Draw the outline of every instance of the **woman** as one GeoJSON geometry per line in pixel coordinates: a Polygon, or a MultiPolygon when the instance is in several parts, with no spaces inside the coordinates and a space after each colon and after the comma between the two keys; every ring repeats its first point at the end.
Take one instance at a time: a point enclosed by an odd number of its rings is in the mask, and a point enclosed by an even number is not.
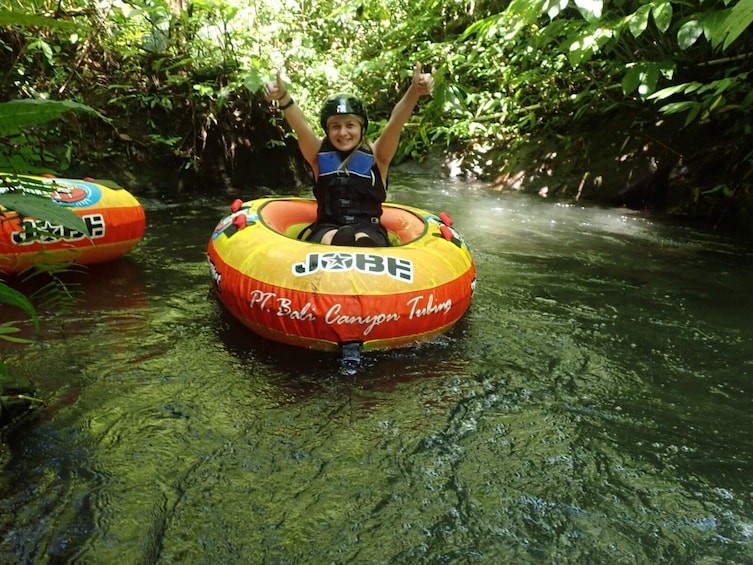
{"type": "Polygon", "coordinates": [[[368,116],[361,101],[351,96],[339,95],[327,101],[320,112],[320,122],[325,134],[323,140],[315,133],[283,84],[278,70],[276,80],[265,84],[265,96],[268,101],[277,101],[288,123],[296,133],[300,150],[312,169],[314,180],[314,194],[317,200],[317,218],[308,240],[333,245],[388,246],[389,242],[386,231],[379,221],[386,196],[388,168],[398,146],[401,129],[411,115],[420,97],[433,93],[433,79],[430,73],[423,73],[421,63],[416,63],[411,86],[394,108],[386,126],[378,138],[370,145],[365,138],[368,126],[368,116]]]}

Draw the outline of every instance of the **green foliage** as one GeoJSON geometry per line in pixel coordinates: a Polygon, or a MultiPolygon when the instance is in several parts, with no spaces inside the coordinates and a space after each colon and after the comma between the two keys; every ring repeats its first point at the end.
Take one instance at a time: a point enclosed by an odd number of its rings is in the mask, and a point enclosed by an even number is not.
{"type": "Polygon", "coordinates": [[[95,110],[83,104],[71,101],[36,100],[27,99],[23,100],[16,100],[0,104],[0,131],[7,135],[12,134],[25,127],[42,124],[62,117],[69,112],[73,111],[88,112],[104,120],[108,119],[95,110]]]}
{"type": "Polygon", "coordinates": [[[54,120],[69,119],[74,112],[87,113],[104,120],[105,116],[86,105],[71,101],[61,101],[25,99],[0,103],[0,170],[18,170],[26,172],[46,172],[52,169],[46,163],[55,161],[55,157],[44,149],[44,135],[38,126],[43,126],[54,120]]]}
{"type": "MultiPolygon", "coordinates": [[[[22,216],[28,216],[40,219],[88,234],[88,228],[81,218],[73,212],[54,203],[49,196],[55,189],[54,185],[45,184],[28,178],[5,174],[0,189],[0,222],[5,221],[10,211],[16,212],[22,216]]],[[[26,278],[32,277],[39,273],[46,272],[51,275],[50,282],[40,289],[37,298],[46,300],[49,304],[60,301],[61,297],[70,296],[70,291],[56,275],[69,266],[56,262],[47,265],[43,260],[31,268],[26,274],[26,278]]],[[[37,331],[39,330],[39,321],[35,310],[31,302],[25,295],[10,287],[4,282],[0,280],[0,304],[19,308],[31,318],[37,331]]],[[[0,323],[0,340],[17,343],[29,343],[28,339],[16,337],[20,330],[15,322],[0,323]]],[[[42,230],[24,222],[24,235],[30,241],[49,235],[42,230]]],[[[0,358],[0,392],[9,378],[8,370],[0,358]]]]}
{"type": "Polygon", "coordinates": [[[692,95],[693,99],[686,99],[682,101],[666,103],[660,109],[663,114],[686,113],[685,127],[697,120],[706,120],[715,112],[720,113],[735,110],[745,110],[749,115],[753,101],[753,94],[748,79],[750,72],[742,72],[735,75],[708,82],[695,81],[674,85],[653,93],[649,98],[658,101],[665,101],[679,94],[692,95]],[[742,104],[735,104],[733,108],[726,100],[731,99],[742,100],[742,104]]]}
{"type": "Polygon", "coordinates": [[[24,128],[46,123],[64,116],[71,111],[89,112],[101,117],[101,114],[85,105],[67,101],[29,100],[18,100],[0,104],[0,140],[5,140],[4,151],[0,152],[0,172],[2,176],[0,186],[0,222],[5,218],[4,209],[18,212],[22,216],[26,216],[48,220],[53,223],[88,234],[88,228],[81,218],[70,209],[59,206],[50,199],[50,195],[57,189],[54,183],[47,183],[1,171],[24,166],[28,169],[30,164],[27,160],[28,154],[23,151],[24,143],[24,128]]]}
{"type": "MultiPolygon", "coordinates": [[[[33,321],[35,329],[39,332],[39,321],[34,307],[25,295],[8,286],[5,282],[0,281],[0,305],[20,308],[33,321]]],[[[14,322],[4,322],[0,324],[0,340],[15,343],[28,343],[28,340],[15,336],[21,331],[14,322]]],[[[0,393],[8,382],[10,377],[7,367],[0,358],[0,393]]]]}
{"type": "MultiPolygon", "coordinates": [[[[10,287],[4,283],[0,283],[0,303],[10,306],[19,308],[31,318],[38,332],[39,329],[39,321],[34,307],[25,295],[10,287]]],[[[0,327],[0,339],[17,342],[25,342],[25,340],[19,340],[8,335],[19,331],[3,323],[0,327]]]]}
{"type": "Polygon", "coordinates": [[[37,15],[20,11],[0,9],[0,26],[6,25],[34,27],[51,27],[67,29],[71,28],[72,24],[66,21],[37,15]]]}
{"type": "MultiPolygon", "coordinates": [[[[24,131],[29,127],[43,124],[64,117],[73,111],[86,112],[102,117],[99,113],[88,107],[78,103],[66,101],[32,100],[18,100],[0,104],[0,139],[3,149],[0,153],[0,170],[22,166],[27,169],[34,160],[34,152],[26,152],[28,140],[24,131]]],[[[46,183],[6,172],[2,174],[2,183],[0,187],[0,222],[6,221],[10,212],[15,212],[24,217],[33,217],[88,234],[88,228],[82,219],[70,209],[59,206],[51,200],[50,195],[58,188],[52,183],[46,183]]],[[[37,331],[39,330],[39,320],[31,301],[24,295],[0,280],[0,305],[18,307],[31,318],[37,331]]],[[[0,326],[0,340],[16,343],[29,343],[28,339],[17,337],[20,330],[15,322],[2,322],[0,326]]],[[[48,235],[43,231],[24,222],[24,233],[29,241],[48,235]]],[[[53,276],[56,292],[51,293],[49,286],[42,288],[48,297],[66,295],[70,291],[53,276]]],[[[0,393],[10,377],[6,365],[0,359],[0,393]]],[[[55,264],[51,272],[59,272],[65,265],[55,264]]],[[[30,273],[42,271],[44,267],[40,266],[30,273]]]]}
{"type": "MultiPolygon", "coordinates": [[[[78,11],[63,27],[30,20],[0,36],[0,44],[16,56],[0,87],[11,97],[68,97],[118,119],[112,123],[129,131],[94,142],[91,135],[69,142],[65,160],[97,160],[117,152],[118,142],[127,139],[134,158],[168,154],[180,158],[184,168],[201,169],[206,149],[219,146],[231,162],[240,147],[255,148],[253,136],[262,127],[271,133],[266,146],[280,145],[289,133],[279,113],[269,112],[260,89],[281,67],[300,107],[315,121],[321,101],[336,91],[349,91],[364,98],[372,115],[372,137],[378,134],[395,102],[408,85],[413,64],[419,60],[435,71],[435,97],[424,101],[406,126],[397,158],[422,159],[432,147],[442,143],[481,153],[497,147],[514,151],[516,144],[533,136],[569,140],[579,124],[618,111],[644,114],[646,118],[680,115],[689,130],[708,120],[728,120],[740,142],[749,143],[750,89],[744,79],[750,59],[753,0],[686,2],[675,0],[637,0],[633,2],[606,2],[602,0],[512,0],[505,2],[363,0],[346,4],[323,0],[302,3],[291,0],[195,0],[187,10],[163,0],[138,0],[78,11]]],[[[53,132],[37,131],[34,139],[41,152],[53,132]]],[[[46,8],[38,13],[56,13],[53,0],[39,0],[46,8]]],[[[85,130],[70,126],[54,134],[71,136],[85,130]]],[[[68,0],[71,7],[89,7],[83,0],[68,0]]]]}
{"type": "MultiPolygon", "coordinates": [[[[24,216],[29,216],[80,231],[86,234],[90,231],[81,218],[73,212],[54,203],[49,197],[50,192],[54,190],[54,186],[46,185],[30,179],[6,175],[0,188],[0,222],[5,221],[9,211],[14,211],[24,216]]],[[[56,276],[59,272],[71,267],[63,263],[54,262],[47,264],[43,260],[30,268],[25,275],[26,280],[40,273],[48,273],[51,281],[39,289],[37,298],[50,304],[59,303],[62,297],[72,297],[70,289],[56,276]]],[[[0,304],[19,308],[31,318],[37,331],[39,330],[39,322],[34,305],[25,295],[10,287],[4,282],[0,280],[0,304]]],[[[15,322],[0,323],[0,340],[16,343],[29,343],[28,339],[16,337],[20,330],[15,322]]],[[[24,223],[24,233],[29,242],[48,235],[42,230],[24,223]]],[[[9,376],[7,368],[0,358],[0,393],[9,376]]]]}
{"type": "Polygon", "coordinates": [[[712,42],[716,45],[722,44],[722,48],[725,50],[743,34],[750,26],[753,21],[753,0],[739,0],[720,24],[715,28],[712,42]]]}
{"type": "Polygon", "coordinates": [[[642,114],[649,123],[658,121],[662,116],[682,115],[685,139],[694,137],[692,131],[716,123],[724,134],[717,142],[729,145],[725,149],[735,166],[720,172],[728,186],[738,185],[738,189],[700,193],[711,198],[749,193],[753,167],[739,148],[751,146],[751,105],[753,97],[748,71],[752,56],[749,8],[751,0],[734,4],[720,0],[708,0],[700,4],[660,0],[643,0],[632,3],[609,3],[596,0],[514,0],[497,9],[475,14],[462,31],[434,49],[442,52],[443,77],[451,84],[438,86],[434,102],[442,105],[446,124],[431,124],[449,142],[458,141],[483,152],[487,148],[506,147],[514,154],[516,145],[532,137],[561,139],[564,146],[582,124],[617,111],[642,114]]]}

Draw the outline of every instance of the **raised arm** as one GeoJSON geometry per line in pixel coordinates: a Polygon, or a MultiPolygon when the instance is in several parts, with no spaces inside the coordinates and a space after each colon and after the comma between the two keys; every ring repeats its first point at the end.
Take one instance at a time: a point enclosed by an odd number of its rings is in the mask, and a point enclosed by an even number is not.
{"type": "Polygon", "coordinates": [[[298,144],[304,158],[314,170],[314,175],[318,176],[317,154],[321,145],[321,141],[312,128],[298,105],[294,103],[290,104],[292,100],[288,91],[281,79],[281,72],[279,69],[276,74],[276,80],[267,83],[264,88],[266,101],[277,101],[288,123],[297,135],[298,144]]]}
{"type": "Polygon", "coordinates": [[[430,95],[433,90],[434,82],[431,73],[422,73],[422,64],[418,61],[415,66],[411,85],[408,90],[394,107],[387,125],[379,137],[374,143],[374,151],[375,159],[384,180],[386,179],[389,165],[397,150],[402,128],[410,117],[420,97],[424,95],[430,95]]]}

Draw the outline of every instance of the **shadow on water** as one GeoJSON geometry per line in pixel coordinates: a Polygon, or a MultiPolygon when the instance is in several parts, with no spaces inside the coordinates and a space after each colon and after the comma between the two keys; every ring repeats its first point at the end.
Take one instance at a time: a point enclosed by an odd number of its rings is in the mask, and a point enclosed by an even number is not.
{"type": "Polygon", "coordinates": [[[751,253],[733,242],[622,211],[559,206],[469,184],[408,179],[392,185],[393,200],[449,212],[474,251],[479,279],[472,307],[452,332],[418,347],[366,354],[356,371],[344,371],[337,355],[309,351],[262,340],[229,316],[211,294],[204,254],[207,238],[226,206],[207,199],[187,207],[147,202],[148,236],[124,262],[94,272],[83,282],[84,300],[63,315],[48,311],[40,344],[8,353],[11,368],[36,383],[49,402],[35,420],[5,436],[0,485],[0,561],[16,563],[540,563],[644,563],[747,562],[753,558],[752,441],[746,431],[753,425],[750,305],[751,253]]]}
{"type": "Polygon", "coordinates": [[[440,371],[444,368],[461,366],[465,364],[457,355],[462,346],[464,336],[467,331],[467,323],[463,318],[446,334],[407,348],[364,352],[359,363],[343,363],[340,352],[326,352],[307,350],[261,338],[237,321],[217,302],[217,335],[228,351],[238,359],[248,364],[264,362],[274,366],[280,373],[291,380],[291,385],[296,386],[310,381],[314,383],[332,380],[363,385],[373,378],[388,375],[407,378],[415,361],[423,370],[418,378],[430,377],[433,371],[440,371]]]}

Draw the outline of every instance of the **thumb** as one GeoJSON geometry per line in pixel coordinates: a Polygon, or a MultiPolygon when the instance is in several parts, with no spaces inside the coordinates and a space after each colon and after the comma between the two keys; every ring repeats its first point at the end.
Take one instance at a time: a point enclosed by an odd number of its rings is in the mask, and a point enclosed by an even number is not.
{"type": "Polygon", "coordinates": [[[420,62],[416,62],[414,70],[414,77],[419,77],[422,72],[422,63],[420,62]]]}
{"type": "Polygon", "coordinates": [[[276,72],[276,81],[278,85],[282,85],[281,73],[281,69],[278,68],[276,72]]]}

